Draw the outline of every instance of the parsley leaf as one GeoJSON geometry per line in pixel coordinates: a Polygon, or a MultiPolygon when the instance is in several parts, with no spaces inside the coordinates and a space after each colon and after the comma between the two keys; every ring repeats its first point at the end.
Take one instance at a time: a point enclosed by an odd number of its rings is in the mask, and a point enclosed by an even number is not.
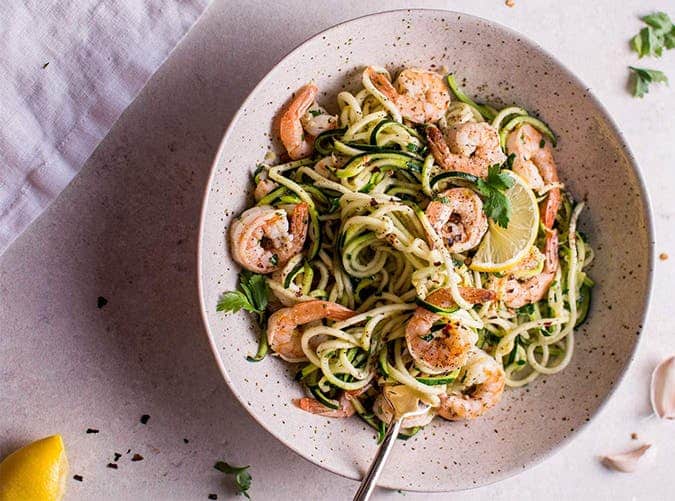
{"type": "Polygon", "coordinates": [[[652,83],[664,83],[668,84],[668,78],[663,72],[656,70],[629,66],[629,68],[633,73],[633,96],[642,98],[645,94],[649,92],[649,85],[652,83]]]}
{"type": "Polygon", "coordinates": [[[324,113],[320,110],[317,109],[313,110],[308,110],[310,114],[314,117],[316,117],[323,114],[324,113]]]}
{"type": "Polygon", "coordinates": [[[506,228],[510,219],[511,211],[510,202],[503,192],[513,186],[514,182],[508,174],[502,173],[499,164],[495,164],[489,167],[487,178],[485,180],[479,179],[477,183],[477,189],[485,198],[483,206],[483,210],[487,216],[494,220],[500,226],[506,228]]]}
{"type": "Polygon", "coordinates": [[[250,302],[246,295],[239,291],[230,291],[224,293],[218,301],[216,309],[217,311],[236,312],[242,309],[252,312],[256,311],[254,306],[250,302]]]}
{"type": "Polygon", "coordinates": [[[664,34],[670,31],[672,27],[672,23],[667,13],[661,12],[656,12],[643,17],[641,19],[643,22],[651,27],[655,30],[657,34],[664,34]]]}
{"type": "Polygon", "coordinates": [[[269,289],[265,277],[246,270],[239,273],[239,290],[225,292],[220,298],[216,307],[216,311],[236,312],[242,309],[257,314],[259,323],[263,323],[265,315],[264,315],[268,302],[269,289]]]}
{"type": "Polygon", "coordinates": [[[637,53],[640,58],[647,56],[661,57],[664,49],[672,49],[675,45],[675,27],[667,14],[663,12],[656,12],[640,18],[647,26],[641,29],[639,33],[632,38],[630,42],[631,48],[637,53]]]}
{"type": "Polygon", "coordinates": [[[250,499],[248,492],[247,492],[251,485],[252,477],[248,471],[249,465],[241,467],[234,466],[222,461],[217,461],[213,467],[222,473],[234,475],[235,484],[237,488],[238,492],[250,499]]]}

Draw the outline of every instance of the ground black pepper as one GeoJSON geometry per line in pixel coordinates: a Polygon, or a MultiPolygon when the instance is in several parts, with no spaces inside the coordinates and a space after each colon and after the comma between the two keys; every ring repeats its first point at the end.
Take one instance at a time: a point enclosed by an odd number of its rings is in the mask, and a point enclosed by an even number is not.
{"type": "Polygon", "coordinates": [[[95,434],[99,433],[99,430],[97,429],[87,428],[86,433],[89,434],[95,434]]]}
{"type": "Polygon", "coordinates": [[[136,453],[136,454],[133,455],[131,460],[134,461],[140,461],[144,459],[142,455],[136,453]]]}
{"type": "Polygon", "coordinates": [[[77,474],[73,476],[73,479],[77,481],[81,482],[83,481],[83,477],[80,475],[77,474]]]}
{"type": "Polygon", "coordinates": [[[118,469],[118,465],[115,463],[108,463],[106,466],[109,468],[114,469],[118,469]]]}
{"type": "Polygon", "coordinates": [[[104,306],[108,304],[108,300],[104,297],[103,296],[99,296],[97,300],[97,307],[100,309],[104,307],[104,306]]]}
{"type": "Polygon", "coordinates": [[[140,419],[140,422],[143,424],[147,424],[150,418],[150,415],[146,414],[143,414],[140,419]]]}

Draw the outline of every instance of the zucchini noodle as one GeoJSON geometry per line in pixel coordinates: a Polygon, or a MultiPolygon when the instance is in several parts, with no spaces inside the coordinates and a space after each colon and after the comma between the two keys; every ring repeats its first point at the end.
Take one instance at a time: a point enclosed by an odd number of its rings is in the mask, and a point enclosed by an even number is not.
{"type": "MultiPolygon", "coordinates": [[[[562,206],[557,215],[554,230],[540,227],[536,245],[541,249],[553,230],[559,235],[558,265],[544,298],[519,308],[508,307],[504,300],[507,276],[473,270],[469,267],[476,248],[460,253],[450,253],[444,239],[425,212],[427,205],[449,186],[467,186],[484,195],[464,177],[445,172],[431,154],[424,128],[406,121],[396,103],[379,91],[364,71],[361,90],[337,94],[337,128],[320,133],[314,140],[314,156],[277,165],[263,165],[255,180],[273,183],[256,205],[292,211],[296,204],[305,203],[308,210],[308,233],[303,252],[292,257],[265,277],[271,294],[272,309],[319,299],[339,304],[357,312],[345,321],[318,320],[299,327],[300,344],[306,360],[300,367],[297,376],[311,396],[330,409],[339,409],[342,392],[347,392],[357,413],[376,429],[382,427],[372,407],[383,384],[403,385],[424,404],[436,409],[446,395],[466,388],[467,368],[444,373],[426,373],[416,361],[406,340],[406,326],[417,310],[431,307],[424,300],[437,289],[446,288],[456,307],[437,312],[429,337],[449,325],[461,325],[477,337],[476,347],[491,356],[504,370],[506,386],[521,387],[541,376],[562,371],[573,358],[575,329],[587,316],[593,281],[585,274],[594,254],[585,237],[577,229],[584,203],[575,204],[561,182],[549,183],[537,192],[538,199],[545,202],[554,189],[562,192],[562,206]],[[497,295],[483,304],[474,304],[463,297],[461,288],[491,289],[497,295]]],[[[496,129],[505,154],[507,134],[526,123],[535,128],[555,146],[557,140],[547,125],[517,105],[499,110],[473,101],[459,89],[452,75],[447,81],[455,97],[438,123],[442,131],[471,122],[486,122],[496,129]]],[[[375,69],[390,78],[383,68],[375,69]]]]}

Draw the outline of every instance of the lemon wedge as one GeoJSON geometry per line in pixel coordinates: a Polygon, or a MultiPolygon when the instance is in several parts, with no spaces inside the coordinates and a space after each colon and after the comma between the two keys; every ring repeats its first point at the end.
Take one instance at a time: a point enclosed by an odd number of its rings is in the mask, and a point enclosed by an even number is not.
{"type": "Polygon", "coordinates": [[[470,265],[471,269],[482,272],[505,272],[510,270],[526,257],[534,243],[537,235],[539,224],[539,213],[536,199],[534,194],[523,179],[511,171],[506,170],[502,172],[509,175],[515,183],[504,193],[511,205],[511,215],[507,228],[502,228],[493,221],[489,220],[489,228],[482,241],[470,265]]]}
{"type": "Polygon", "coordinates": [[[63,498],[68,467],[63,440],[60,435],[55,435],[34,442],[14,452],[5,458],[0,464],[0,501],[38,500],[43,501],[58,501],[63,498]]]}

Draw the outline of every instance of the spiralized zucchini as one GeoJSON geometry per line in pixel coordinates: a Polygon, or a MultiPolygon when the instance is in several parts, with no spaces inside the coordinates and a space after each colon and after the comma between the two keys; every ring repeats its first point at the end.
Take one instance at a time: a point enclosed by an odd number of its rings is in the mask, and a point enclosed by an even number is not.
{"type": "MultiPolygon", "coordinates": [[[[404,122],[394,103],[383,96],[364,75],[364,88],[355,93],[341,92],[337,97],[339,128],[317,136],[314,158],[265,167],[266,177],[277,184],[258,204],[287,208],[301,201],[309,204],[310,226],[305,252],[293,258],[267,279],[271,291],[284,306],[315,299],[334,301],[359,312],[348,320],[308,326],[302,331],[302,348],[309,361],[300,367],[297,378],[304,383],[312,395],[329,408],[336,408],[342,390],[358,392],[371,387],[353,402],[358,414],[381,433],[382,426],[372,409],[376,386],[392,382],[407,386],[424,402],[437,407],[439,398],[463,378],[463,371],[430,375],[418,367],[408,351],[405,340],[405,326],[416,308],[432,290],[449,287],[458,308],[442,312],[441,324],[460,322],[477,333],[477,346],[493,356],[505,370],[507,386],[521,387],[543,374],[550,375],[562,370],[569,364],[574,348],[574,327],[587,316],[592,282],[584,272],[593,259],[592,249],[577,228],[583,203],[576,204],[567,193],[556,221],[560,237],[560,266],[545,299],[515,310],[498,300],[482,305],[471,305],[459,295],[459,286],[498,289],[504,277],[470,270],[467,266],[474,251],[451,255],[422,210],[441,190],[476,182],[474,176],[443,172],[429,152],[423,129],[404,122]]],[[[498,130],[503,148],[507,134],[524,122],[536,127],[555,144],[555,137],[547,125],[516,105],[499,110],[473,101],[460,91],[453,76],[448,81],[456,97],[439,125],[443,129],[467,122],[488,121],[498,130]]],[[[540,229],[539,241],[543,240],[546,230],[540,229]]]]}

